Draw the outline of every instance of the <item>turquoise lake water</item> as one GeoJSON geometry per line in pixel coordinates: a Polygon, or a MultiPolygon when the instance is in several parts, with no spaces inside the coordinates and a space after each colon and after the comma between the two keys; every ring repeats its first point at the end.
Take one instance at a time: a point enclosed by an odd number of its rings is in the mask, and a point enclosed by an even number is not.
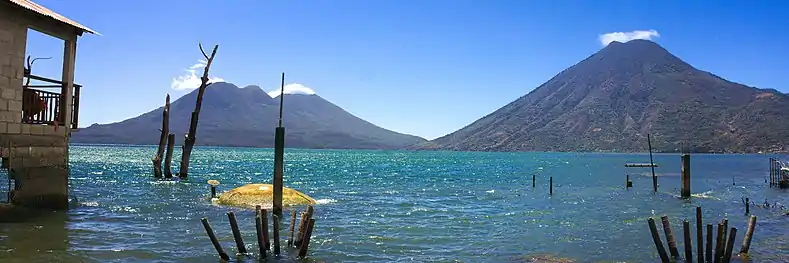
{"type": "MultiPolygon", "coordinates": [[[[317,150],[286,149],[285,186],[304,192],[321,202],[315,208],[316,223],[310,250],[310,260],[320,262],[527,262],[531,255],[549,254],[582,262],[659,262],[646,222],[647,217],[669,215],[682,253],[681,219],[691,220],[695,239],[695,205],[702,205],[705,223],[717,223],[726,215],[730,226],[738,228],[735,252],[739,250],[747,220],[741,198],[748,196],[757,203],[769,202],[789,205],[789,191],[770,188],[765,182],[768,172],[768,155],[692,155],[692,191],[706,196],[688,202],[675,198],[680,186],[680,158],[678,154],[655,154],[660,185],[659,194],[652,193],[650,168],[624,168],[625,162],[649,162],[648,154],[499,153],[317,150]],[[627,173],[635,186],[628,191],[624,187],[627,173]],[[548,180],[553,176],[553,195],[549,197],[548,180]],[[536,187],[532,188],[532,175],[536,175],[536,187]]],[[[200,217],[208,217],[228,253],[236,251],[225,213],[230,210],[235,211],[249,250],[256,252],[253,212],[210,204],[206,180],[220,179],[219,193],[247,183],[270,183],[273,166],[273,149],[197,148],[193,154],[190,178],[185,181],[154,180],[150,160],[155,147],[71,146],[71,185],[80,206],[66,212],[54,212],[27,222],[0,224],[0,262],[219,262],[218,258],[200,222],[200,217]]],[[[751,250],[752,262],[789,262],[789,216],[782,216],[782,211],[751,207],[751,213],[759,218],[751,250]]],[[[288,220],[282,220],[283,238],[287,230],[288,220]]],[[[241,262],[257,262],[252,257],[241,262]]]]}

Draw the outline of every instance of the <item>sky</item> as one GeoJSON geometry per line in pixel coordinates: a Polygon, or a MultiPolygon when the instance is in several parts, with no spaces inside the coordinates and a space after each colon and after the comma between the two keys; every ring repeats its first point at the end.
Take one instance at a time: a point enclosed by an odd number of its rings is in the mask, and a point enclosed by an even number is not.
{"type": "MultiPolygon", "coordinates": [[[[636,38],[651,39],[695,67],[745,85],[789,91],[789,1],[565,1],[375,0],[271,1],[249,0],[217,1],[201,0],[133,1],[80,0],[36,0],[40,4],[96,31],[101,35],[86,34],[78,40],[75,83],[82,84],[79,127],[121,121],[161,107],[168,92],[175,99],[197,88],[202,70],[198,41],[209,51],[214,44],[220,45],[210,73],[212,79],[230,82],[240,86],[257,85],[268,91],[277,90],[282,71],[291,90],[317,94],[361,118],[387,129],[434,139],[459,129],[526,94],[566,68],[593,54],[610,41],[636,38]]],[[[33,74],[60,79],[63,47],[61,41],[36,32],[28,33],[28,55],[53,58],[34,63],[33,74]]]]}

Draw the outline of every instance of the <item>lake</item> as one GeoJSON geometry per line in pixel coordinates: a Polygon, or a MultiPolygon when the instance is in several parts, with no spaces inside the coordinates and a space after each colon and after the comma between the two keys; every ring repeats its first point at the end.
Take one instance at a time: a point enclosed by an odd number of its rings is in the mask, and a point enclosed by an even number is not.
{"type": "MultiPolygon", "coordinates": [[[[789,191],[772,188],[765,182],[768,174],[768,155],[692,155],[692,192],[704,196],[685,201],[677,198],[680,186],[680,156],[676,154],[654,154],[660,186],[659,193],[653,193],[650,168],[624,168],[626,162],[650,162],[647,154],[417,152],[403,151],[319,150],[286,149],[285,186],[304,192],[320,202],[314,206],[316,222],[309,253],[311,260],[319,262],[527,262],[532,255],[552,255],[582,262],[659,262],[646,221],[652,215],[659,222],[662,215],[669,216],[682,254],[682,219],[691,221],[695,251],[695,206],[702,205],[705,222],[715,224],[726,216],[730,226],[738,228],[735,252],[739,251],[747,222],[741,198],[748,197],[758,203],[789,204],[789,191]],[[626,174],[630,174],[634,188],[624,189],[626,174]],[[549,195],[549,177],[553,177],[553,195],[549,195]],[[532,174],[536,179],[536,187],[532,187],[532,174]]],[[[219,262],[218,257],[200,222],[200,217],[208,217],[227,252],[236,252],[225,212],[235,211],[249,251],[257,252],[253,211],[218,206],[210,203],[207,179],[220,180],[219,193],[249,183],[272,183],[273,149],[203,147],[194,149],[189,179],[184,181],[155,180],[152,174],[151,159],[156,148],[147,146],[71,146],[71,188],[79,206],[66,212],[53,212],[26,222],[0,224],[0,262],[219,262]]],[[[751,207],[751,214],[759,217],[751,249],[752,262],[785,262],[789,260],[789,216],[782,216],[782,211],[751,207]]],[[[290,220],[283,220],[281,227],[283,240],[290,220]]],[[[180,152],[176,150],[174,164],[178,163],[180,152]]],[[[245,262],[257,262],[254,256],[245,262]]]]}

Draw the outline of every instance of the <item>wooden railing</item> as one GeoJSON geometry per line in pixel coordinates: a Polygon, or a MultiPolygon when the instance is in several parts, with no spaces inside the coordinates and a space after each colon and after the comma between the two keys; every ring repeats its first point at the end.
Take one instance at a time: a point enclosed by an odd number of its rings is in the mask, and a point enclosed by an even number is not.
{"type": "MultiPolygon", "coordinates": [[[[33,75],[25,75],[25,77],[39,82],[52,83],[51,85],[27,85],[23,87],[22,114],[22,123],[29,124],[35,124],[64,126],[65,122],[64,116],[60,113],[62,108],[61,104],[64,94],[60,93],[63,89],[61,81],[51,79],[33,75]],[[41,90],[47,88],[51,88],[59,92],[47,91],[41,90]]],[[[74,84],[72,98],[72,116],[71,129],[78,129],[79,103],[81,85],[74,84]]]]}

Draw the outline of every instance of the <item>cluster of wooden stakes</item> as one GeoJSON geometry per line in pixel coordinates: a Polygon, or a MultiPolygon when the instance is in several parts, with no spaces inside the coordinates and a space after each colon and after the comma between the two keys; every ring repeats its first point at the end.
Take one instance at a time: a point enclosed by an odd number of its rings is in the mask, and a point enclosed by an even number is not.
{"type": "MultiPolygon", "coordinates": [[[[728,219],[724,218],[721,222],[717,224],[717,234],[713,243],[713,224],[706,224],[706,245],[703,239],[704,235],[702,231],[702,214],[701,207],[696,207],[697,262],[701,263],[705,262],[714,263],[730,263],[732,256],[732,252],[737,232],[737,228],[731,227],[727,235],[726,229],[728,228],[728,219]]],[[[662,262],[672,262],[680,259],[679,251],[667,216],[662,216],[661,219],[664,232],[669,250],[668,254],[659,235],[655,221],[652,217],[647,220],[656,248],[662,262]]],[[[684,262],[693,262],[693,254],[690,225],[688,221],[684,220],[683,224],[684,240],[684,262]]],[[[751,216],[748,222],[747,228],[739,254],[744,256],[748,253],[756,224],[756,216],[751,216]]]]}
{"type": "MultiPolygon", "coordinates": [[[[280,235],[279,216],[275,214],[272,215],[273,231],[272,230],[273,237],[269,239],[268,224],[268,211],[262,208],[258,205],[256,209],[255,221],[259,251],[259,259],[263,260],[268,257],[268,252],[272,252],[275,257],[280,256],[280,235]],[[273,240],[273,244],[269,243],[273,240]]],[[[313,215],[313,207],[309,205],[305,212],[301,213],[300,221],[296,229],[296,210],[292,211],[290,220],[289,235],[287,242],[287,247],[298,251],[298,257],[302,259],[306,257],[315,221],[312,217],[313,215]],[[298,231],[294,238],[294,234],[296,230],[298,231]]],[[[234,213],[230,210],[227,214],[234,239],[238,250],[237,254],[241,256],[249,256],[250,254],[247,250],[242,238],[234,213]]],[[[201,220],[206,232],[217,252],[222,260],[229,261],[230,257],[223,249],[207,219],[204,216],[201,220]]]]}

